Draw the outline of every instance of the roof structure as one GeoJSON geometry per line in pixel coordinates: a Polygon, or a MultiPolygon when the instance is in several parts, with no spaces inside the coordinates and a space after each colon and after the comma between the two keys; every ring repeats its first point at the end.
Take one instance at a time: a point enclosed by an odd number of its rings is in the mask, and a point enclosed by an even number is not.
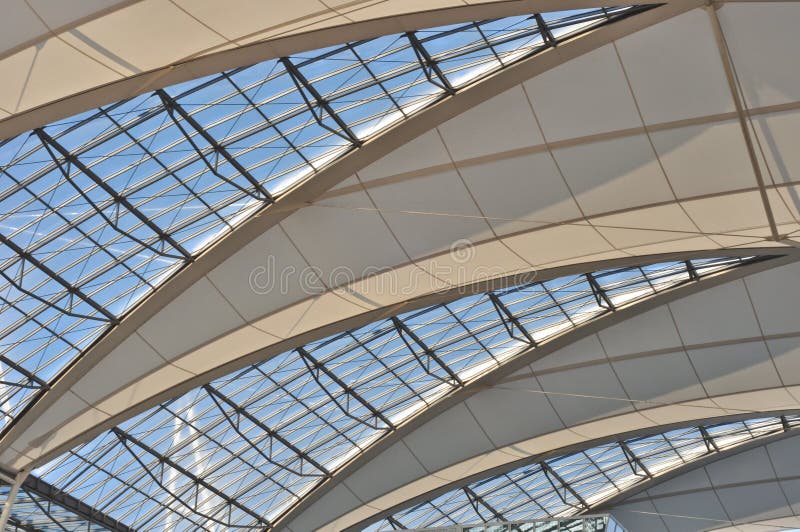
{"type": "Polygon", "coordinates": [[[776,530],[794,530],[797,526],[798,520],[795,509],[798,499],[796,488],[797,474],[795,455],[798,439],[796,435],[777,441],[745,446],[740,452],[722,453],[695,468],[683,468],[659,482],[648,482],[633,494],[618,499],[612,511],[619,521],[630,529],[644,529],[658,531],[676,530],[681,528],[735,531],[776,530]]]}
{"type": "MultiPolygon", "coordinates": [[[[798,437],[786,434],[795,430],[800,422],[797,418],[784,416],[779,418],[752,419],[715,425],[683,428],[665,433],[635,437],[524,465],[506,473],[483,479],[395,513],[369,526],[365,530],[388,530],[443,527],[460,523],[519,521],[576,515],[591,512],[611,498],[649,484],[656,478],[675,473],[699,460],[708,463],[711,458],[727,459],[741,445],[751,448],[756,444],[761,448],[768,445],[763,440],[772,441],[798,437]]],[[[632,518],[620,515],[620,521],[631,522],[632,518]]],[[[628,530],[645,530],[637,524],[628,530]]]]}
{"type": "Polygon", "coordinates": [[[754,259],[700,260],[601,271],[515,286],[414,311],[314,342],[215,380],[145,412],[33,471],[35,476],[86,501],[99,510],[137,528],[159,523],[166,529],[202,527],[255,528],[271,526],[308,493],[336,476],[337,472],[371,444],[393,434],[417,414],[523,352],[530,352],[563,332],[669,290],[751,263],[754,259]]]}
{"type": "Polygon", "coordinates": [[[0,70],[9,81],[0,93],[0,494],[4,502],[0,525],[8,530],[386,530],[609,513],[630,530],[781,530],[795,525],[795,465],[800,387],[800,285],[798,163],[794,142],[800,129],[800,75],[794,67],[800,4],[794,2],[668,0],[642,4],[577,0],[295,2],[274,10],[244,2],[125,1],[65,8],[31,0],[12,4],[0,30],[0,70]]]}
{"type": "Polygon", "coordinates": [[[22,409],[97,339],[178,270],[193,262],[202,251],[297,184],[381,131],[497,69],[548,48],[554,41],[628,12],[626,7],[608,11],[590,10],[536,17],[525,16],[387,36],[262,63],[146,94],[49,125],[4,141],[0,150],[5,185],[2,200],[8,206],[2,218],[6,231],[0,238],[3,250],[4,354],[3,426],[11,422],[22,409]],[[543,34],[541,28],[550,22],[552,27],[543,34]]]}

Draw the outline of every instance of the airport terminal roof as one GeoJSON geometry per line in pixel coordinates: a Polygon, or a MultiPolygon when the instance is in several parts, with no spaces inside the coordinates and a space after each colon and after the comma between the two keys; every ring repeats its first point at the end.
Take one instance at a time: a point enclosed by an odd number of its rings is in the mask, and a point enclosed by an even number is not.
{"type": "Polygon", "coordinates": [[[795,518],[795,474],[787,458],[800,408],[800,299],[798,153],[800,75],[795,67],[800,4],[795,2],[671,0],[648,4],[575,0],[438,1],[434,2],[300,0],[273,8],[257,2],[11,2],[0,24],[0,70],[7,81],[0,97],[0,472],[9,530],[379,530],[608,511],[630,529],[699,530],[746,526],[782,530],[795,518]],[[768,489],[781,496],[757,506],[749,489],[768,489]],[[719,500],[704,516],[691,494],[719,500]]]}

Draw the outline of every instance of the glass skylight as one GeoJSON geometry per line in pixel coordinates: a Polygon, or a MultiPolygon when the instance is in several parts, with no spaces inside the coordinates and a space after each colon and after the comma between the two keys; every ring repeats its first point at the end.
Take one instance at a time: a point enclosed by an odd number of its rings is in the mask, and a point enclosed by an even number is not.
{"type": "Polygon", "coordinates": [[[303,497],[372,444],[438,400],[516,356],[586,322],[675,287],[766,258],[721,258],[670,262],[613,269],[514,286],[399,315],[305,345],[220,378],[138,415],[32,472],[35,476],[130,527],[166,530],[268,528],[303,497]]]}
{"type": "Polygon", "coordinates": [[[441,527],[457,524],[502,521],[521,521],[553,517],[565,517],[577,515],[638,484],[708,455],[732,448],[740,444],[800,427],[800,416],[787,416],[778,418],[762,418],[702,427],[691,427],[599,446],[583,451],[519,467],[510,472],[475,482],[399,512],[364,529],[370,532],[389,530],[441,527]]]}
{"type": "Polygon", "coordinates": [[[650,8],[619,6],[489,20],[386,36],[277,59],[195,80],[101,107],[0,142],[0,427],[5,427],[45,390],[65,369],[144,298],[213,243],[289,189],[394,124],[495,71],[596,26],[650,8]]]}

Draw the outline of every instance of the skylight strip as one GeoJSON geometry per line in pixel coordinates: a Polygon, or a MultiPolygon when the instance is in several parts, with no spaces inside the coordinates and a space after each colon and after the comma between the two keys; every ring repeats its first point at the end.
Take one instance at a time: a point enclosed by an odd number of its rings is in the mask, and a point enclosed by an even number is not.
{"type": "MultiPolygon", "coordinates": [[[[422,343],[409,336],[404,341],[394,321],[386,320],[334,336],[282,354],[214,381],[210,385],[232,401],[223,405],[201,387],[121,424],[118,428],[193,470],[200,467],[208,481],[224,487],[231,499],[269,506],[264,517],[273,522],[324,479],[318,468],[298,467],[303,461],[316,463],[331,473],[357,457],[361,451],[390,433],[395,427],[461,387],[431,356],[435,356],[464,382],[476,379],[532,345],[513,337],[501,311],[485,293],[397,316],[422,343]]],[[[36,470],[36,474],[118,519],[128,516],[130,526],[138,527],[155,519],[176,519],[181,523],[190,516],[176,515],[174,496],[154,488],[131,453],[113,433],[107,433],[36,470]],[[128,508],[102,494],[110,491],[147,509],[133,517],[128,508]]],[[[586,275],[577,275],[502,289],[493,294],[517,316],[549,316],[543,330],[551,330],[554,323],[572,323],[563,314],[571,303],[590,300],[599,316],[614,310],[597,306],[586,275]]],[[[672,276],[680,268],[687,272],[691,261],[645,268],[633,267],[594,273],[598,279],[614,279],[614,288],[647,283],[645,271],[672,276]]],[[[192,485],[174,475],[172,493],[188,493],[192,485]]],[[[657,293],[698,278],[685,274],[680,281],[658,284],[657,293]]],[[[728,269],[750,263],[753,259],[719,259],[728,269]]],[[[210,514],[189,519],[194,523],[227,511],[216,505],[210,514]]],[[[548,508],[558,502],[541,500],[538,504],[548,508]]],[[[154,460],[152,453],[138,459],[154,460]]]]}

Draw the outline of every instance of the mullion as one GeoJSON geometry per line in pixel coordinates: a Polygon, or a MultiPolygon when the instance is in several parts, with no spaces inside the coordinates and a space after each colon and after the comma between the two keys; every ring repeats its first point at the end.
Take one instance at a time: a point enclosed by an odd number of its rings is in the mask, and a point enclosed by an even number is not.
{"type": "MultiPolygon", "coordinates": [[[[293,143],[278,127],[278,125],[273,123],[271,119],[264,113],[260,106],[256,104],[246,91],[241,89],[235,81],[235,80],[226,74],[223,74],[245,100],[252,109],[260,115],[266,124],[267,128],[271,127],[285,143],[286,142],[290,149],[299,154],[304,160],[305,164],[314,167],[311,163],[305,156],[293,143]]],[[[226,143],[230,146],[233,142],[226,143]]],[[[225,140],[221,138],[221,142],[225,140]]]]}
{"type": "MultiPolygon", "coordinates": [[[[321,424],[330,426],[328,422],[321,416],[319,414],[316,409],[312,409],[306,404],[305,400],[301,399],[295,392],[291,392],[282,385],[278,384],[281,389],[285,391],[290,398],[305,407],[307,411],[302,413],[300,417],[293,417],[287,423],[285,419],[282,423],[275,426],[274,430],[279,432],[286,429],[296,421],[305,417],[311,414],[312,419],[316,418],[321,424]]],[[[331,427],[335,433],[344,438],[355,447],[358,445],[345,434],[340,432],[336,427],[331,427]]],[[[269,378],[265,373],[265,377],[269,378]]],[[[261,371],[259,368],[257,371],[261,371]]]]}
{"type": "MultiPolygon", "coordinates": [[[[176,174],[174,170],[170,170],[159,158],[154,156],[152,152],[144,144],[140,139],[135,137],[127,130],[123,131],[135,144],[139,146],[150,159],[158,164],[162,168],[165,173],[164,178],[171,176],[177,182],[177,186],[185,188],[188,193],[188,197],[195,199],[204,205],[212,215],[216,214],[207,202],[194,191],[176,174]]],[[[218,218],[229,227],[231,226],[221,217],[217,215],[218,218]]],[[[164,213],[159,213],[157,217],[161,217],[164,213]]],[[[133,190],[128,194],[133,195],[133,190]]],[[[114,120],[109,117],[112,121],[114,120]]]]}

